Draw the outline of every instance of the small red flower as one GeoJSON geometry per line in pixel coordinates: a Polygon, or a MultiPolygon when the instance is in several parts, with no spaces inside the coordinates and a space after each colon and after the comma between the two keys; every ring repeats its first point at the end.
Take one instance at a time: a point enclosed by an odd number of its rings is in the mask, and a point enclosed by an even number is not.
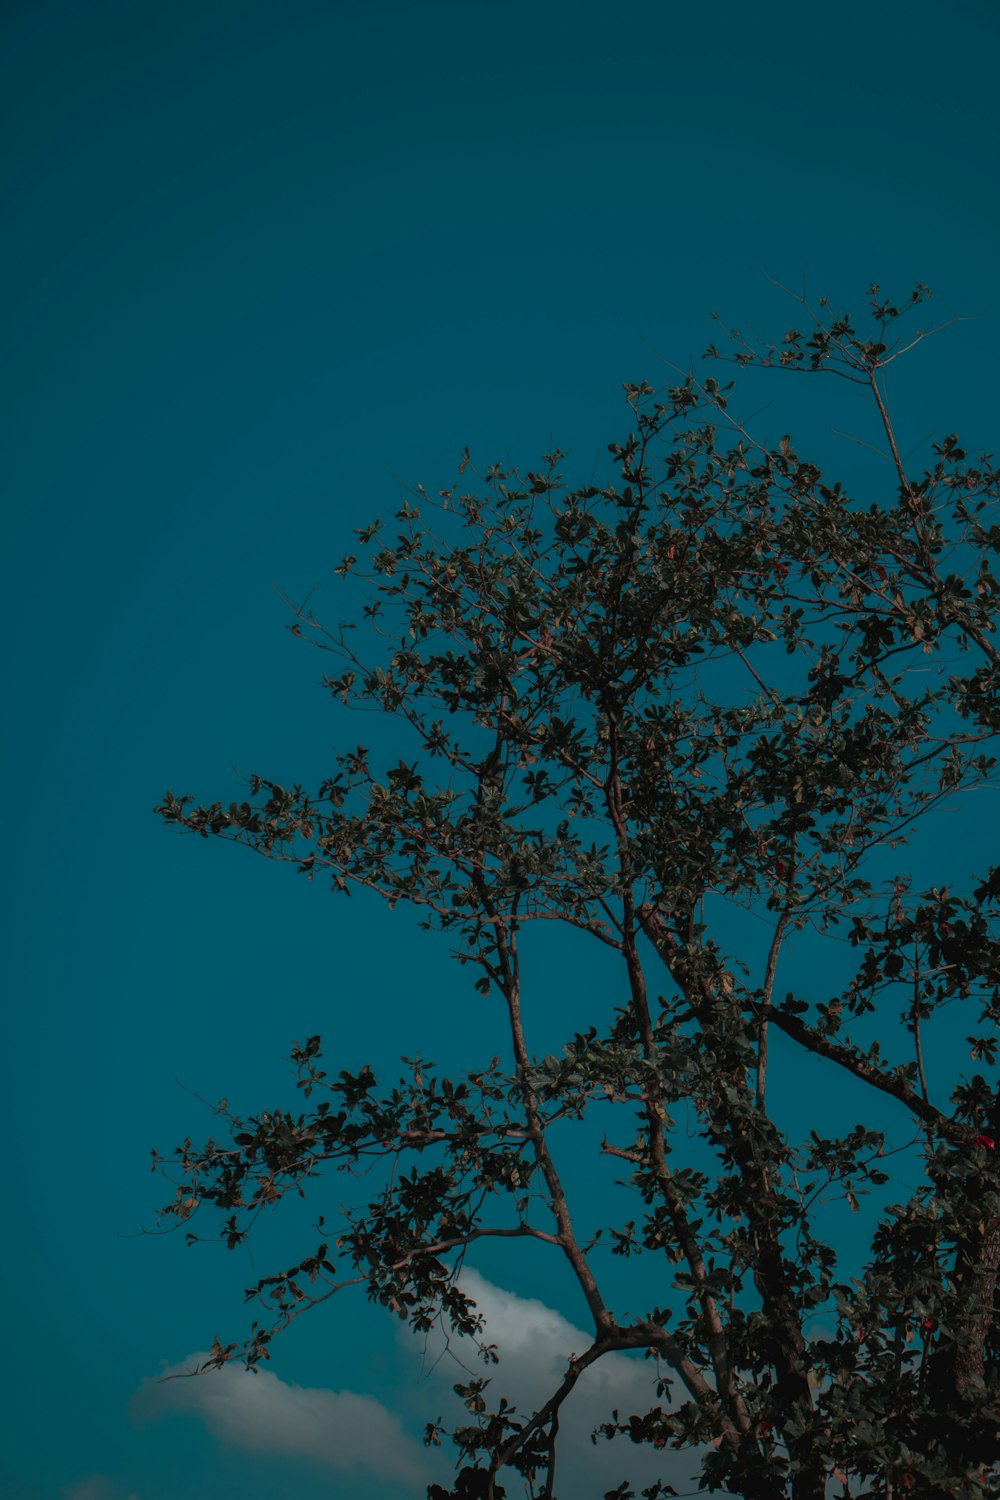
{"type": "Polygon", "coordinates": [[[921,1326],[922,1330],[925,1335],[930,1335],[937,1329],[936,1321],[932,1318],[928,1317],[923,1322],[921,1326]]]}
{"type": "Polygon", "coordinates": [[[995,1141],[991,1136],[984,1134],[979,1134],[974,1139],[974,1144],[981,1150],[987,1150],[991,1151],[995,1150],[995,1141]]]}

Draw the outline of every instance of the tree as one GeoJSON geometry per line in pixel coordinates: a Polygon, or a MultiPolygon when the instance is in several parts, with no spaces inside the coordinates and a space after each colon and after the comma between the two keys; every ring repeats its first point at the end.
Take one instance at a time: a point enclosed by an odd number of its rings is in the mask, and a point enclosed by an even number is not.
{"type": "Polygon", "coordinates": [[[469,1418],[451,1433],[461,1468],[451,1497],[499,1497],[521,1474],[531,1495],[553,1497],[559,1413],[584,1369],[614,1350],[646,1351],[661,1372],[651,1410],[609,1417],[596,1436],[699,1451],[703,1486],[761,1500],[847,1495],[1000,1497],[1000,1168],[998,869],[969,872],[965,885],[915,891],[905,845],[960,795],[995,780],[991,743],[999,728],[995,517],[1000,471],[944,436],[919,474],[906,468],[885,394],[885,369],[925,336],[909,329],[927,289],[897,307],[872,286],[859,319],[801,301],[804,326],[772,346],[731,333],[725,356],[739,367],[830,376],[869,400],[891,460],[859,502],[783,439],[772,447],[733,414],[731,385],[686,375],[660,396],[647,384],[626,386],[632,432],[610,448],[614,478],[569,489],[558,450],[524,475],[494,466],[433,497],[419,488],[387,529],[374,521],[336,572],[366,591],[360,630],[326,629],[307,606],[290,626],[335,659],[325,685],[338,700],[388,714],[413,749],[392,765],[360,746],[343,754],[315,793],[254,775],[244,802],[203,806],[168,793],[159,811],[168,823],[245,845],[345,891],[364,886],[447,934],[483,998],[505,1008],[510,1057],[453,1079],[418,1057],[396,1087],[381,1087],[370,1068],[326,1072],[318,1035],[293,1049],[305,1106],[243,1118],[219,1107],[226,1140],[180,1148],[174,1217],[216,1210],[229,1248],[244,1242],[254,1217],[327,1167],[372,1167],[374,1189],[329,1242],[251,1288],[268,1311],[242,1344],[216,1345],[208,1364],[263,1360],[277,1331],[352,1281],[414,1326],[478,1333],[477,1310],[456,1280],[456,1261],[484,1237],[534,1237],[566,1261],[587,1310],[593,1339],[538,1411],[521,1412],[484,1377],[460,1386],[469,1418]],[[532,1051],[533,993],[524,936],[541,923],[558,924],[620,963],[622,988],[552,1057],[532,1051]],[[635,1212],[584,1240],[556,1148],[595,1117],[604,1129],[593,1173],[627,1174],[635,1212]],[[803,1058],[871,1099],[867,1121],[827,1135],[781,1106],[785,1077],[803,1058]],[[673,1304],[627,1319],[605,1300],[599,1266],[606,1249],[662,1266],[673,1304]],[[817,1222],[832,1193],[868,1213],[865,1262],[848,1276],[844,1247],[817,1222]],[[889,1202],[887,1160],[899,1151],[919,1184],[905,1202],[889,1202]],[[777,972],[798,950],[817,957],[799,992],[781,992],[777,972]],[[928,1036],[952,1083],[932,1090],[924,1060],[928,1036]],[[734,912],[763,918],[760,951],[734,912]]]}

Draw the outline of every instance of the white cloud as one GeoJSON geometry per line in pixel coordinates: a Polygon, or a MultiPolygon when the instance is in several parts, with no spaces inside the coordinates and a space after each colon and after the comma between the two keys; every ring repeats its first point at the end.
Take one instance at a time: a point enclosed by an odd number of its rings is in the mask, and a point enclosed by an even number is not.
{"type": "Polygon", "coordinates": [[[63,1492],[65,1500],[139,1500],[133,1492],[127,1493],[114,1481],[105,1475],[93,1475],[65,1488],[63,1492]]]}
{"type": "MultiPolygon", "coordinates": [[[[591,1443],[591,1433],[598,1424],[609,1420],[616,1407],[624,1418],[665,1403],[656,1396],[657,1366],[643,1357],[612,1352],[585,1370],[560,1412],[557,1491],[590,1500],[627,1477],[634,1486],[648,1485],[660,1477],[682,1490],[692,1489],[698,1462],[695,1454],[659,1452],[648,1445],[634,1445],[625,1437],[591,1443]]],[[[538,1299],[524,1298],[496,1286],[474,1270],[465,1269],[460,1278],[461,1289],[474,1300],[485,1319],[484,1341],[495,1344],[501,1360],[498,1366],[484,1365],[467,1339],[452,1339],[451,1350],[474,1375],[491,1378],[488,1396],[503,1394],[523,1413],[531,1413],[549,1397],[562,1379],[571,1356],[585,1352],[593,1339],[538,1299]]],[[[415,1352],[427,1374],[420,1387],[454,1385],[471,1377],[448,1354],[443,1335],[434,1334],[418,1346],[404,1328],[399,1335],[412,1358],[415,1352]]]]}
{"type": "MultiPolygon", "coordinates": [[[[347,1390],[338,1392],[322,1388],[307,1388],[285,1382],[269,1371],[250,1372],[240,1365],[231,1364],[190,1378],[146,1381],[133,1399],[133,1414],[140,1419],[155,1419],[171,1412],[189,1412],[198,1415],[221,1442],[246,1451],[282,1455],[338,1469],[364,1469],[376,1477],[415,1487],[426,1484],[431,1474],[425,1450],[405,1433],[399,1420],[374,1398],[347,1390]]],[[[208,1356],[197,1353],[164,1372],[168,1377],[197,1368],[208,1356]]],[[[106,1500],[102,1493],[74,1495],[71,1500],[106,1500]]]]}
{"type": "MultiPolygon", "coordinates": [[[[133,1414],[140,1419],[156,1419],[174,1411],[196,1414],[221,1442],[244,1451],[280,1455],[341,1470],[364,1471],[379,1479],[400,1484],[400,1495],[419,1495],[432,1477],[445,1484],[457,1451],[448,1447],[430,1454],[406,1432],[399,1418],[375,1398],[348,1390],[299,1387],[264,1369],[254,1374],[234,1364],[187,1379],[147,1380],[133,1399],[133,1414]]],[[[490,1378],[489,1396],[505,1395],[522,1414],[531,1413],[549,1397],[563,1377],[569,1358],[589,1348],[589,1336],[541,1301],[504,1290],[468,1268],[459,1281],[485,1318],[485,1340],[498,1346],[500,1365],[484,1365],[470,1340],[452,1337],[449,1346],[440,1330],[418,1340],[405,1325],[399,1332],[401,1355],[399,1403],[417,1425],[441,1413],[456,1426],[468,1418],[452,1388],[472,1375],[490,1378]]],[[[655,1363],[640,1356],[613,1352],[585,1371],[560,1412],[557,1493],[595,1500],[626,1477],[637,1490],[661,1477],[682,1492],[695,1489],[698,1455],[634,1445],[625,1438],[591,1444],[591,1432],[618,1408],[623,1418],[657,1406],[655,1363]]],[[[67,1493],[67,1500],[132,1500],[95,1478],[67,1493]]],[[[172,1376],[198,1367],[208,1356],[196,1353],[164,1373],[172,1376]]],[[[510,1497],[520,1493],[516,1480],[507,1486],[510,1497]]]]}

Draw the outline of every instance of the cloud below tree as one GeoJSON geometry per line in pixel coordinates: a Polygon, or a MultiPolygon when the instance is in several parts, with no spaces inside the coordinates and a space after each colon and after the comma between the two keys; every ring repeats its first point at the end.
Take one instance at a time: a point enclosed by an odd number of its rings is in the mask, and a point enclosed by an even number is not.
{"type": "MultiPolygon", "coordinates": [[[[234,1363],[190,1379],[149,1379],[133,1397],[133,1415],[142,1422],[184,1412],[199,1418],[219,1442],[231,1448],[363,1474],[399,1487],[400,1496],[417,1497],[432,1478],[445,1483],[454,1457],[450,1448],[428,1452],[388,1407],[374,1397],[349,1390],[301,1387],[263,1369],[253,1373],[234,1363]]],[[[559,1384],[569,1358],[589,1347],[589,1336],[544,1302],[502,1289],[474,1270],[464,1270],[459,1281],[485,1318],[485,1341],[497,1345],[499,1366],[482,1364],[470,1339],[446,1337],[437,1329],[419,1342],[406,1327],[399,1332],[403,1382],[396,1401],[416,1432],[432,1416],[460,1424],[464,1411],[452,1387],[478,1374],[491,1378],[490,1394],[503,1394],[525,1415],[541,1405],[559,1384]]],[[[641,1356],[611,1353],[585,1371],[561,1412],[557,1492],[595,1500],[626,1477],[637,1488],[661,1477],[681,1491],[693,1489],[697,1460],[691,1453],[658,1452],[623,1439],[590,1441],[593,1430],[617,1409],[624,1416],[656,1406],[657,1366],[641,1356]]],[[[207,1354],[195,1353],[163,1372],[180,1376],[205,1362],[207,1354]]],[[[87,1490],[87,1480],[71,1500],[106,1500],[103,1489],[87,1490]]]]}
{"type": "MultiPolygon", "coordinates": [[[[269,1371],[251,1372],[234,1363],[189,1379],[147,1380],[133,1399],[133,1413],[139,1420],[159,1418],[174,1412],[196,1414],[221,1443],[248,1452],[283,1456],[340,1470],[360,1469],[382,1480],[398,1482],[417,1492],[434,1474],[421,1445],[406,1434],[398,1418],[374,1398],[348,1390],[303,1387],[285,1382],[269,1371]]],[[[177,1376],[200,1366],[209,1356],[197,1352],[163,1373],[177,1376]]]]}

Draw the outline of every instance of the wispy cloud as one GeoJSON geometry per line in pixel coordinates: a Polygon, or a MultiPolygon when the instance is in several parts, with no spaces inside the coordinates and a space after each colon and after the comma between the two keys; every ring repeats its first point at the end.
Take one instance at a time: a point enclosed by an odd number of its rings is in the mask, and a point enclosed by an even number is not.
{"type": "MultiPolygon", "coordinates": [[[[281,1455],[338,1469],[364,1470],[377,1478],[417,1487],[433,1478],[425,1451],[404,1430],[399,1420],[374,1398],[353,1392],[303,1387],[285,1382],[269,1371],[250,1372],[240,1365],[227,1365],[189,1379],[147,1380],[133,1399],[133,1414],[140,1420],[157,1419],[169,1413],[186,1412],[197,1415],[221,1442],[244,1451],[281,1455]]],[[[194,1369],[208,1357],[197,1352],[163,1373],[173,1375],[194,1369]]],[[[103,1493],[73,1495],[72,1500],[105,1500],[103,1493]]]]}
{"type": "MultiPolygon", "coordinates": [[[[191,1378],[146,1381],[133,1399],[133,1414],[142,1421],[184,1411],[199,1417],[220,1442],[246,1452],[264,1453],[360,1473],[400,1486],[400,1495],[418,1495],[432,1477],[445,1481],[456,1452],[427,1452],[405,1429],[400,1418],[374,1397],[350,1391],[300,1387],[264,1369],[254,1374],[235,1364],[191,1378]]],[[[483,1365],[471,1341],[454,1337],[449,1344],[438,1330],[419,1340],[405,1327],[400,1328],[400,1376],[395,1403],[415,1428],[440,1413],[457,1424],[469,1420],[452,1388],[472,1373],[490,1378],[490,1395],[505,1395],[524,1415],[538,1408],[559,1384],[569,1359],[589,1347],[588,1335],[547,1304],[500,1288],[472,1269],[463,1271],[460,1284],[485,1317],[486,1339],[498,1347],[500,1366],[483,1365]]],[[[656,1366],[640,1355],[609,1354],[585,1371],[561,1412],[557,1492],[592,1500],[627,1478],[636,1489],[661,1478],[683,1492],[695,1489],[696,1456],[632,1445],[627,1439],[591,1441],[591,1432],[617,1408],[624,1416],[656,1406],[656,1366]]],[[[67,1493],[67,1500],[138,1500],[101,1486],[105,1481],[95,1477],[67,1493]]],[[[164,1373],[171,1376],[196,1368],[208,1356],[196,1353],[164,1373]]]]}
{"type": "Polygon", "coordinates": [[[65,1488],[63,1494],[66,1500],[139,1500],[133,1491],[127,1492],[117,1482],[105,1475],[91,1475],[65,1488]]]}

